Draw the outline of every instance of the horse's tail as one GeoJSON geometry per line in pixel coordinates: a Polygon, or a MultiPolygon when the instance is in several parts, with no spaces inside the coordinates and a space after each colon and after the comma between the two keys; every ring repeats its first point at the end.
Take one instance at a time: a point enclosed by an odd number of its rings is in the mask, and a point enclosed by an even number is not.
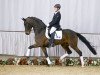
{"type": "Polygon", "coordinates": [[[85,43],[85,44],[94,55],[98,54],[97,53],[93,47],[91,46],[89,42],[85,37],[78,33],[76,33],[80,40],[84,43],[85,43]]]}

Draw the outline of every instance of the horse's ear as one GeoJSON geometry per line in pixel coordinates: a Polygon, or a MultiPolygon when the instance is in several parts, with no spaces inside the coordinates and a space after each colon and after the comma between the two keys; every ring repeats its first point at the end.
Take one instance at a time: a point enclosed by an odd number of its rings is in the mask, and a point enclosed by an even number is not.
{"type": "Polygon", "coordinates": [[[24,21],[26,21],[26,19],[24,18],[21,19],[24,21]]]}

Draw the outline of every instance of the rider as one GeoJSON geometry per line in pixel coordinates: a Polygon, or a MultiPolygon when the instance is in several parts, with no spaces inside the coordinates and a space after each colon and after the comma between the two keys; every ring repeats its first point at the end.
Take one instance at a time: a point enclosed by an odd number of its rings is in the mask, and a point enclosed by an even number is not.
{"type": "Polygon", "coordinates": [[[59,4],[55,4],[54,6],[54,10],[55,12],[51,22],[49,24],[48,28],[50,29],[50,33],[51,37],[49,41],[50,46],[49,44],[49,46],[54,47],[54,39],[55,31],[59,29],[60,29],[60,22],[61,16],[60,11],[61,5],[59,4]]]}

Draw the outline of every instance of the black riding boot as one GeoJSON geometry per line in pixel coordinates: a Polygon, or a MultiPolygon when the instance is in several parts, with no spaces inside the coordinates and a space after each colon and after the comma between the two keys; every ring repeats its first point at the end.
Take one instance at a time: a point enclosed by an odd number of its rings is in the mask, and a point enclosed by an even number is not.
{"type": "Polygon", "coordinates": [[[50,47],[54,47],[54,40],[55,32],[51,34],[51,37],[49,41],[49,45],[50,47]]]}

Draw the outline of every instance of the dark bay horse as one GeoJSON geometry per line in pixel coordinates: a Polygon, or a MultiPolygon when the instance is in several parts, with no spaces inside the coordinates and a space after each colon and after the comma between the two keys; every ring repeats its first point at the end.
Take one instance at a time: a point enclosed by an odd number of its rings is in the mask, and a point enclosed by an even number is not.
{"type": "MultiPolygon", "coordinates": [[[[27,35],[29,35],[31,32],[32,28],[33,28],[35,35],[35,41],[36,43],[30,46],[29,45],[29,49],[40,47],[44,53],[46,58],[49,65],[51,64],[51,62],[48,56],[46,49],[46,46],[47,48],[49,43],[48,38],[47,39],[45,35],[46,29],[46,25],[42,22],[43,21],[35,17],[28,17],[25,19],[26,18],[21,19],[24,21],[25,33],[27,35]]],[[[78,33],[69,29],[63,29],[62,32],[63,35],[61,40],[55,40],[54,44],[57,45],[61,45],[64,49],[66,52],[65,54],[60,57],[60,61],[67,56],[69,56],[67,55],[72,53],[72,52],[69,48],[69,46],[72,48],[79,54],[82,66],[83,68],[84,66],[84,60],[83,62],[82,52],[80,50],[77,46],[78,42],[78,38],[88,47],[91,52],[95,55],[97,54],[95,50],[86,39],[85,37],[78,33]]]]}

